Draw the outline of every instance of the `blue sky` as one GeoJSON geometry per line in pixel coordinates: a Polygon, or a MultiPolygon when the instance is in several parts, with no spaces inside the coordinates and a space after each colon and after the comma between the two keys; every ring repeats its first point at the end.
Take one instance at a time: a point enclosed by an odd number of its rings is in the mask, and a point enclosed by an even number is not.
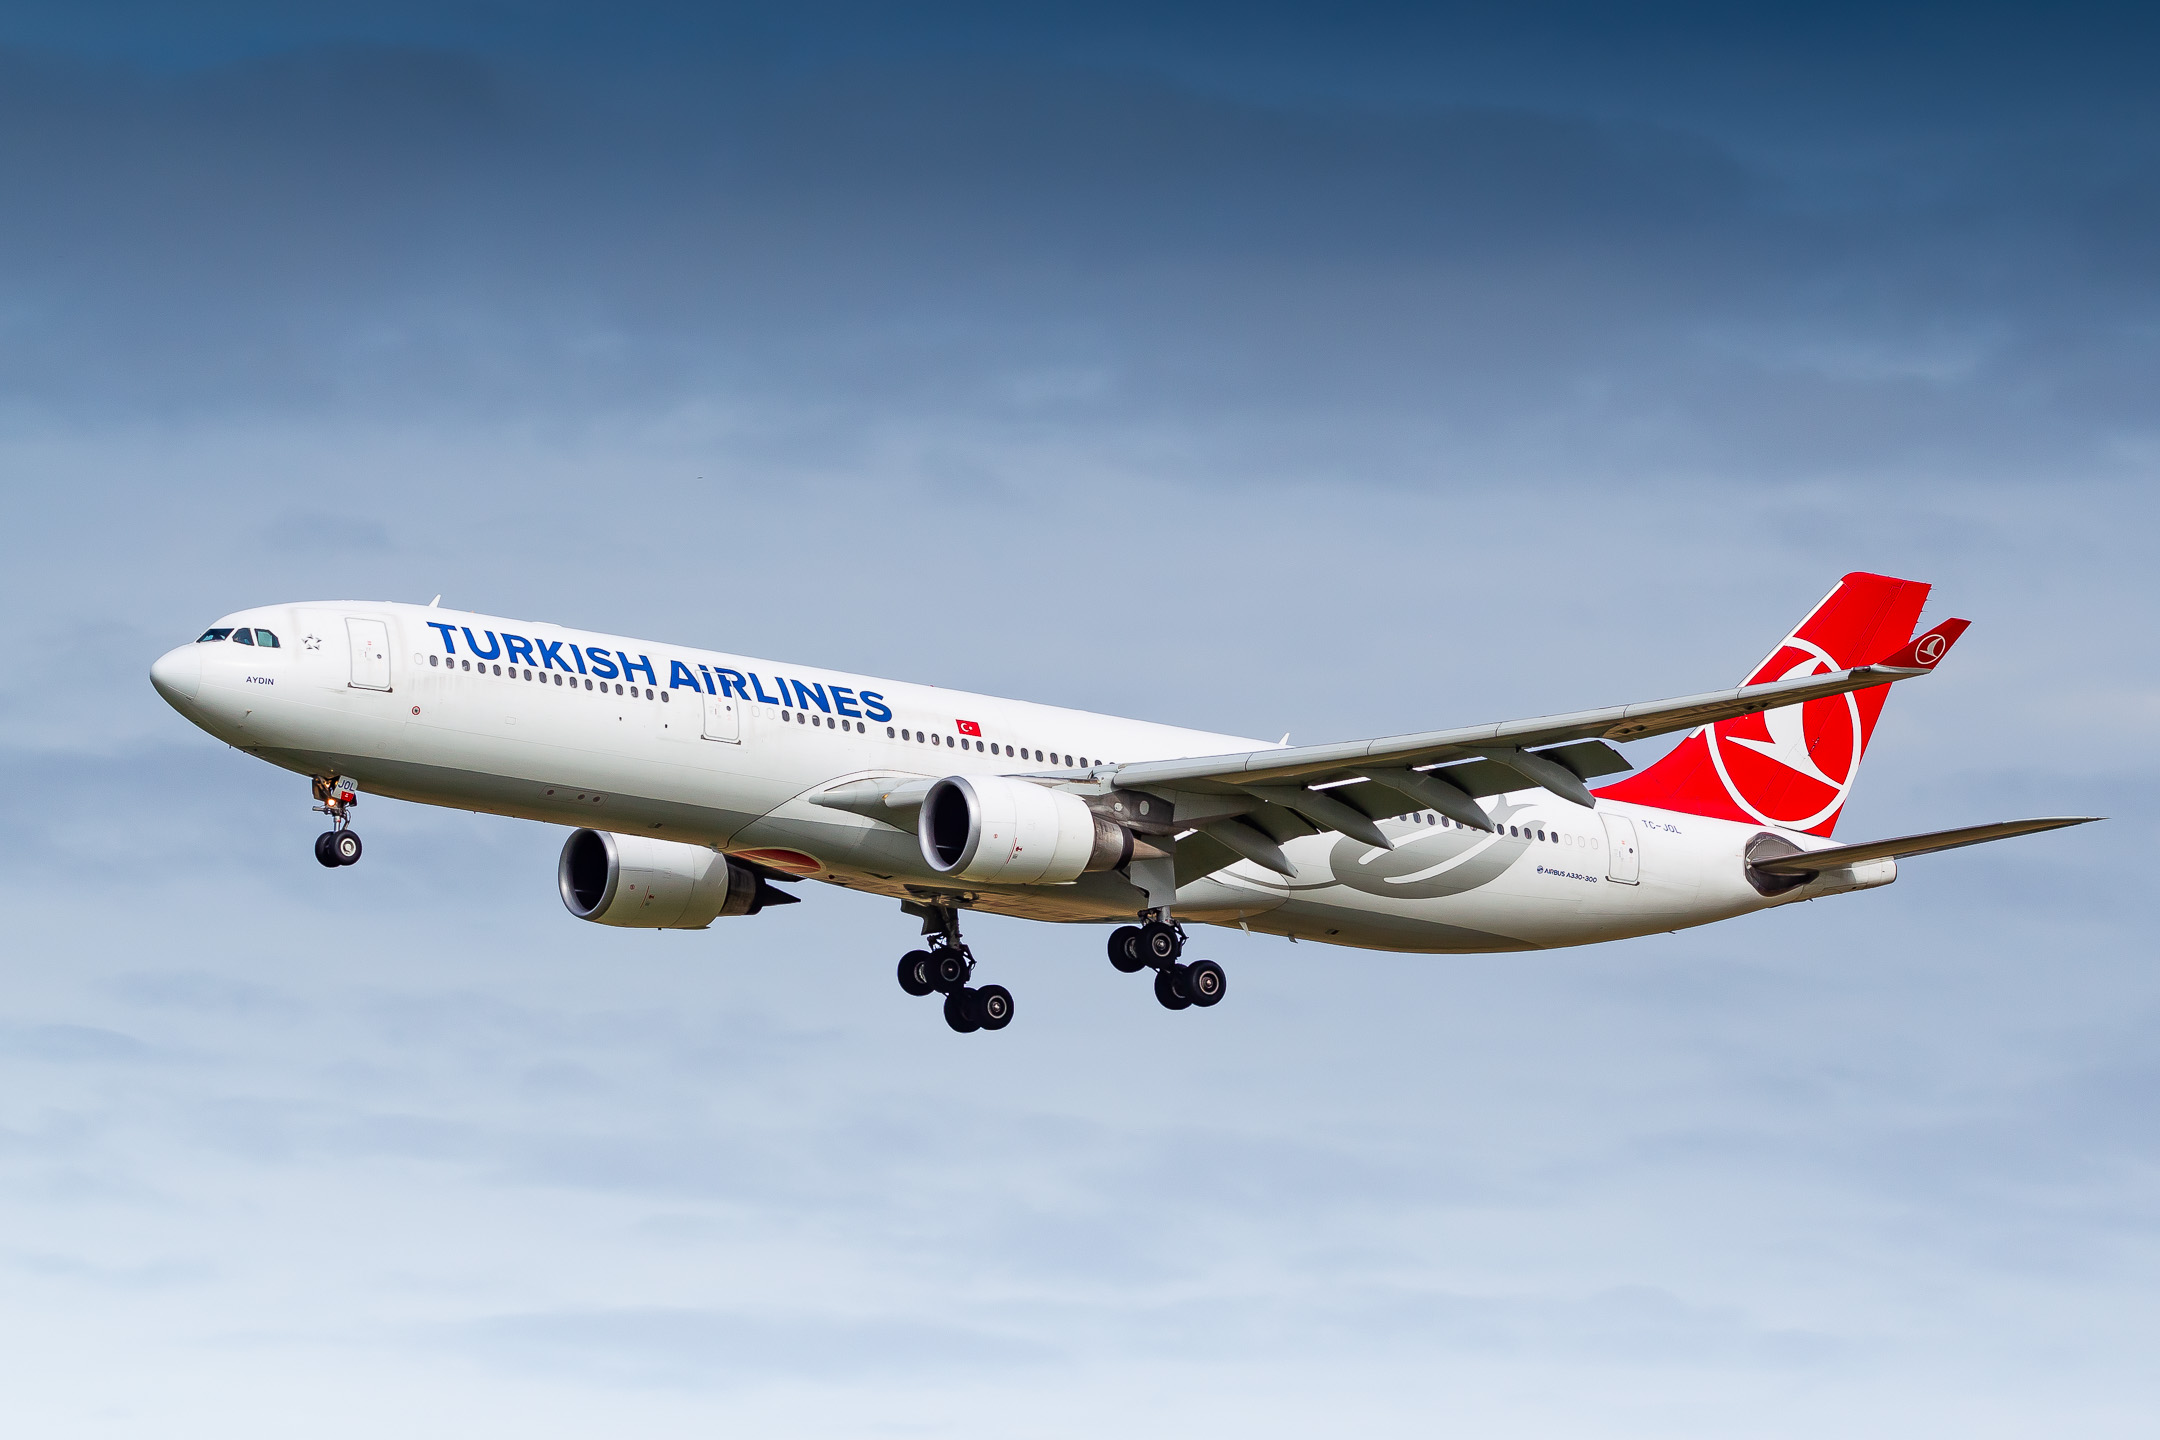
{"type": "Polygon", "coordinates": [[[0,1315],[11,1408],[41,1434],[740,1433],[1570,1435],[2143,1434],[2154,1405],[2156,1073],[2144,829],[2152,805],[2160,184],[2149,18],[2105,7],[1424,9],[554,6],[13,6],[0,19],[0,575],[19,662],[0,671],[0,877],[16,938],[0,955],[0,1315]],[[1681,693],[1735,680],[1838,574],[1860,567],[1935,581],[1930,614],[1976,621],[1947,670],[1893,700],[1841,834],[1883,835],[2032,813],[2110,813],[2112,824],[1910,862],[1897,886],[1691,933],[1557,955],[1415,959],[1218,936],[1234,995],[1209,1015],[1168,1015],[1101,958],[1100,933],[979,920],[969,935],[1020,997],[1012,1031],[962,1043],[890,979],[912,926],[886,904],[842,893],[695,935],[622,935],[571,921],[551,892],[556,830],[370,800],[362,867],[321,872],[302,786],[191,731],[147,686],[148,660],[232,607],[334,595],[445,602],[1248,733],[1323,740],[1681,693]]]}

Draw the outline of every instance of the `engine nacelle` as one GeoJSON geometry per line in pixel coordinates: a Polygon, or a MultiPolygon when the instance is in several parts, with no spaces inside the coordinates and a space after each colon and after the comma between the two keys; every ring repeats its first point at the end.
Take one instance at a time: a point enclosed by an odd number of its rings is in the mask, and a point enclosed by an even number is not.
{"type": "Polygon", "coordinates": [[[1131,832],[1091,811],[1077,795],[1020,780],[1000,777],[949,776],[932,785],[920,810],[918,833],[922,854],[932,870],[961,881],[1013,884],[1058,884],[1073,880],[1083,873],[1117,868],[1132,857],[1134,841],[1131,832]]]}
{"type": "Polygon", "coordinates": [[[754,869],[703,846],[582,829],[568,837],[558,864],[559,889],[566,907],[577,918],[607,925],[638,928],[702,929],[721,916],[754,914],[769,903],[793,903],[796,898],[774,889],[754,869]]]}

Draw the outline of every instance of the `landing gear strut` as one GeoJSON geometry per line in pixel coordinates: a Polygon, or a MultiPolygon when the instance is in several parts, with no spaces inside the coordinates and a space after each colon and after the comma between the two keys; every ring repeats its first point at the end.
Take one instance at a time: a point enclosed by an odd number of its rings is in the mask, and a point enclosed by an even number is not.
{"type": "Polygon", "coordinates": [[[936,992],[944,994],[943,1015],[952,1030],[962,1033],[1003,1030],[1013,1019],[1014,1004],[1011,992],[1000,984],[975,987],[969,984],[976,961],[959,934],[959,913],[956,905],[907,905],[909,912],[921,915],[928,948],[908,952],[899,962],[898,977],[901,988],[911,996],[924,997],[936,992]]]}
{"type": "Polygon", "coordinates": [[[319,835],[314,842],[315,855],[319,863],[329,868],[355,864],[361,857],[363,847],[359,836],[350,828],[350,810],[358,801],[356,782],[334,776],[319,776],[312,779],[312,790],[316,803],[313,809],[330,817],[333,828],[319,835]]]}
{"type": "Polygon", "coordinates": [[[1191,1006],[1210,1007],[1220,1002],[1227,990],[1226,972],[1215,961],[1201,960],[1188,964],[1180,961],[1186,938],[1182,926],[1162,911],[1142,912],[1142,925],[1118,927],[1109,937],[1108,950],[1111,963],[1124,974],[1152,967],[1156,972],[1154,983],[1156,998],[1166,1009],[1181,1010],[1191,1006]]]}

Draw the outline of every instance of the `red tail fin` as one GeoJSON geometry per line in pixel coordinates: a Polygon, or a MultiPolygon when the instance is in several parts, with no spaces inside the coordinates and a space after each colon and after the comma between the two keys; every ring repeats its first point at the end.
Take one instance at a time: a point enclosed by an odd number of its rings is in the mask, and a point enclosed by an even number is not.
{"type": "MultiPolygon", "coordinates": [[[[1832,833],[1889,690],[1886,685],[1725,721],[1694,732],[1656,765],[1595,792],[1602,797],[1711,817],[1774,825],[1827,837],[1832,833]]],[[[1906,647],[1930,588],[1927,584],[1858,572],[1847,575],[1743,682],[1749,685],[1828,672],[1878,662],[1906,647]]]]}

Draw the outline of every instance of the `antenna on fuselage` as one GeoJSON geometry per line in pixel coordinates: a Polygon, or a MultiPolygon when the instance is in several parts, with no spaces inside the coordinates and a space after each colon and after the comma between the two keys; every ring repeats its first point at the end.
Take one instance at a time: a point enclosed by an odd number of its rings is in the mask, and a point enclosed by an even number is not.
{"type": "Polygon", "coordinates": [[[438,608],[442,596],[439,594],[429,602],[428,608],[438,608]]]}

